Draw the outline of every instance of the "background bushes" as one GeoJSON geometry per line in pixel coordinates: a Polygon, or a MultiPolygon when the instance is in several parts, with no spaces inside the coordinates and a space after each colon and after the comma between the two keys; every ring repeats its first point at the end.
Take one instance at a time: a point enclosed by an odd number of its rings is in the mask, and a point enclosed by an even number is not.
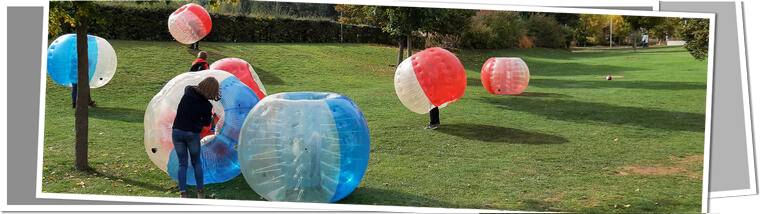
{"type": "Polygon", "coordinates": [[[526,24],[528,36],[532,38],[534,42],[534,46],[538,47],[553,48],[566,48],[567,35],[569,35],[568,31],[561,26],[554,18],[549,17],[542,14],[536,14],[530,16],[527,20],[526,24]]]}
{"type": "MultiPolygon", "coordinates": [[[[326,20],[318,20],[298,19],[212,14],[212,20],[214,24],[210,33],[203,41],[222,42],[260,42],[283,43],[366,43],[395,44],[391,37],[379,28],[367,26],[348,25],[326,20]]],[[[161,41],[174,40],[168,32],[167,21],[169,16],[174,10],[170,8],[154,8],[124,7],[108,5],[100,5],[96,4],[96,8],[91,16],[95,21],[89,25],[88,33],[108,39],[129,40],[156,40],[161,41]]],[[[73,28],[67,24],[62,22],[49,24],[62,27],[57,32],[51,29],[50,33],[51,39],[63,34],[75,32],[73,28]]]]}
{"type": "Polygon", "coordinates": [[[463,40],[462,45],[467,48],[486,49],[515,48],[529,48],[534,47],[557,48],[568,48],[573,34],[572,29],[568,27],[561,25],[552,17],[546,16],[542,14],[530,14],[524,16],[517,12],[481,11],[472,17],[463,35],[463,40]]]}
{"type": "MultiPolygon", "coordinates": [[[[576,46],[609,46],[632,45],[639,41],[641,32],[649,32],[651,42],[693,34],[697,31],[707,31],[707,26],[701,25],[690,28],[679,18],[626,17],[617,15],[542,13],[535,12],[481,11],[409,8],[402,10],[392,7],[268,2],[192,0],[211,11],[214,26],[211,32],[203,41],[224,42],[320,43],[368,43],[387,44],[397,46],[406,41],[406,35],[411,35],[414,49],[436,46],[452,49],[466,48],[483,49],[528,48],[536,47],[553,48],[568,48],[576,46]]],[[[168,31],[166,22],[171,12],[188,1],[135,1],[131,2],[96,2],[92,13],[87,14],[90,20],[89,32],[108,39],[173,41],[168,31]]],[[[72,9],[64,6],[71,2],[55,1],[50,3],[49,33],[51,38],[75,31],[70,25],[72,9]]],[[[693,36],[701,44],[692,43],[695,50],[704,49],[707,37],[693,36]]],[[[702,53],[695,51],[697,58],[702,53]]]]}
{"type": "Polygon", "coordinates": [[[474,48],[478,49],[483,48],[493,49],[504,48],[515,48],[519,47],[521,38],[526,34],[523,22],[518,12],[479,11],[476,15],[472,17],[463,35],[463,46],[467,48],[474,48]]]}

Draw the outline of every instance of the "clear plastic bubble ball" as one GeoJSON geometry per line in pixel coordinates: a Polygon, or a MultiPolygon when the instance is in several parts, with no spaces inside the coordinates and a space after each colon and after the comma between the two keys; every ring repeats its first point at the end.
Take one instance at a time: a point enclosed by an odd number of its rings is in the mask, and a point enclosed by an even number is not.
{"type": "Polygon", "coordinates": [[[240,138],[239,155],[242,172],[248,184],[261,196],[271,201],[312,202],[335,202],[347,196],[359,185],[368,165],[370,140],[368,126],[359,108],[347,97],[332,93],[310,92],[293,92],[270,95],[264,98],[251,112],[244,123],[240,138]]]}
{"type": "Polygon", "coordinates": [[[182,6],[170,15],[168,21],[168,25],[169,31],[173,38],[177,41],[184,44],[192,44],[202,39],[211,32],[212,24],[211,18],[208,12],[201,6],[195,3],[191,3],[182,6]]]}
{"type": "Polygon", "coordinates": [[[484,64],[481,71],[481,81],[483,86],[489,93],[499,95],[514,95],[521,94],[528,86],[530,75],[527,64],[520,58],[508,57],[495,57],[487,60],[484,64]]]}

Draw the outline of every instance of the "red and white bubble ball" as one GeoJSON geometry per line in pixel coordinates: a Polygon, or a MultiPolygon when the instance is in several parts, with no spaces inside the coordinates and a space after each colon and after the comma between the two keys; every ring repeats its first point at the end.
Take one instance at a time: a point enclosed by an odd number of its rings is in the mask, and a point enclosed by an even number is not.
{"type": "Polygon", "coordinates": [[[244,60],[237,58],[225,58],[216,61],[210,65],[210,70],[222,70],[232,74],[239,79],[242,83],[246,85],[254,91],[259,100],[263,99],[266,95],[266,90],[258,75],[250,64],[244,60]]]}
{"type": "Polygon", "coordinates": [[[195,3],[191,3],[182,6],[170,15],[168,21],[168,25],[169,31],[173,38],[179,42],[185,44],[192,44],[204,38],[211,31],[212,25],[211,18],[208,12],[201,6],[195,3]]]}
{"type": "Polygon", "coordinates": [[[530,75],[527,64],[520,58],[512,57],[494,57],[487,60],[484,64],[481,71],[481,81],[483,86],[489,93],[497,95],[517,95],[522,93],[528,86],[530,75]]]}
{"type": "Polygon", "coordinates": [[[456,101],[463,96],[467,85],[467,80],[464,67],[458,58],[453,53],[441,48],[436,47],[426,49],[413,55],[402,62],[398,67],[395,74],[394,82],[396,94],[404,106],[413,112],[420,114],[428,113],[433,107],[444,107],[448,104],[456,101]]]}

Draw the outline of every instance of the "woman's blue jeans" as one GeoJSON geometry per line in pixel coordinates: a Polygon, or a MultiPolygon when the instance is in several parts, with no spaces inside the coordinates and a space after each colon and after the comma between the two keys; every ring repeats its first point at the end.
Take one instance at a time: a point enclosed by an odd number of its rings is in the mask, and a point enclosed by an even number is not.
{"type": "Polygon", "coordinates": [[[188,153],[193,166],[197,190],[203,188],[203,172],[200,154],[200,133],[196,133],[177,129],[173,129],[172,135],[173,143],[179,161],[178,184],[180,192],[185,192],[186,190],[187,171],[188,163],[188,153]]]}

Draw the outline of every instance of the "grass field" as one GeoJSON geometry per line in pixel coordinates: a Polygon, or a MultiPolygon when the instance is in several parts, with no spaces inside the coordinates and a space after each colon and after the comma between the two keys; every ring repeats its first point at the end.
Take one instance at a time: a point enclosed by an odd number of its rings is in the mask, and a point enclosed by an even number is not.
{"type": "MultiPolygon", "coordinates": [[[[694,60],[683,48],[652,48],[635,52],[626,49],[610,50],[585,49],[573,51],[538,49],[461,51],[457,53],[467,69],[468,87],[464,97],[441,111],[442,127],[436,131],[423,129],[429,116],[412,113],[403,106],[395,95],[393,80],[396,48],[361,44],[258,44],[202,43],[200,48],[210,53],[210,62],[225,57],[238,57],[251,62],[270,94],[291,91],[327,91],[341,93],[353,99],[364,112],[371,131],[371,156],[364,186],[338,203],[498,209],[597,212],[699,212],[701,204],[707,62],[694,60]],[[479,73],[481,64],[490,56],[519,56],[528,63],[532,76],[527,91],[521,96],[496,96],[488,94],[481,86],[479,73]],[[608,73],[616,78],[611,81],[602,80],[608,73]]],[[[73,170],[74,116],[68,89],[47,81],[43,181],[43,192],[172,197],[179,197],[175,183],[148,159],[143,143],[143,115],[148,103],[166,81],[188,69],[194,57],[187,47],[171,42],[111,41],[119,57],[118,71],[109,85],[93,90],[92,96],[100,106],[90,109],[90,161],[93,171],[84,173],[73,170]]],[[[262,200],[239,176],[228,183],[208,185],[206,193],[214,199],[262,200]]]]}

